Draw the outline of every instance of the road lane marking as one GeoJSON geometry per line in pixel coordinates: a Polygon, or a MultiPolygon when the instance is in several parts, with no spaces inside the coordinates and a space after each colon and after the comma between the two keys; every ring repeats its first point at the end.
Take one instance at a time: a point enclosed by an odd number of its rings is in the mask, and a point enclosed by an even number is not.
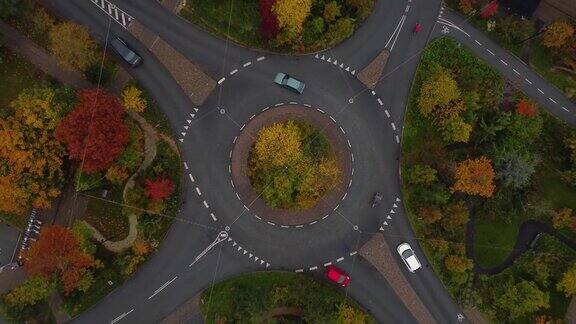
{"type": "Polygon", "coordinates": [[[213,221],[217,221],[217,219],[215,215],[213,214],[215,213],[210,213],[211,218],[212,216],[213,221]]]}
{"type": "Polygon", "coordinates": [[[391,116],[388,110],[386,109],[385,108],[385,113],[388,118],[392,117],[391,116]]]}
{"type": "Polygon", "coordinates": [[[232,75],[238,72],[238,69],[235,69],[231,71],[230,74],[231,75],[232,75]]]}
{"type": "Polygon", "coordinates": [[[218,81],[218,84],[222,84],[225,80],[227,78],[223,77],[218,81]]]}
{"type": "Polygon", "coordinates": [[[337,259],[336,262],[340,262],[344,260],[344,257],[341,257],[337,259]]]}
{"type": "Polygon", "coordinates": [[[351,251],[349,255],[352,256],[356,255],[357,253],[357,251],[353,251],[352,253],[351,251]]]}
{"type": "Polygon", "coordinates": [[[520,73],[515,69],[513,69],[513,72],[518,75],[520,75],[520,73]]]}
{"type": "Polygon", "coordinates": [[[276,108],[277,107],[285,104],[282,102],[280,103],[275,104],[276,108]]]}
{"type": "Polygon", "coordinates": [[[530,80],[526,78],[525,81],[531,85],[533,84],[531,80],[530,82],[530,80]]]}
{"type": "Polygon", "coordinates": [[[208,204],[204,199],[203,204],[205,207],[205,208],[209,208],[209,205],[208,204]]]}
{"type": "Polygon", "coordinates": [[[313,271],[318,269],[318,267],[316,266],[312,266],[314,267],[310,267],[310,271],[313,271]]]}
{"type": "Polygon", "coordinates": [[[130,311],[124,313],[116,318],[110,322],[110,324],[114,324],[122,319],[134,311],[133,307],[130,311]]]}
{"type": "Polygon", "coordinates": [[[326,267],[333,264],[331,263],[333,262],[326,262],[328,263],[324,263],[323,266],[326,267]]]}
{"type": "Polygon", "coordinates": [[[563,106],[561,108],[566,111],[569,112],[570,112],[570,110],[563,106]]]}
{"type": "Polygon", "coordinates": [[[482,46],[482,43],[481,43],[477,40],[474,41],[480,46],[482,46]]]}
{"type": "Polygon", "coordinates": [[[253,62],[249,61],[245,63],[244,62],[243,67],[247,67],[251,65],[252,63],[253,62]]]}
{"type": "Polygon", "coordinates": [[[383,106],[383,103],[381,99],[379,97],[377,100],[380,105],[383,106]]]}
{"type": "Polygon", "coordinates": [[[391,126],[395,132],[396,128],[396,127],[394,123],[392,121],[391,126]]]}
{"type": "Polygon", "coordinates": [[[186,170],[188,170],[188,166],[186,162],[184,162],[184,166],[186,170]]]}
{"type": "Polygon", "coordinates": [[[156,290],[148,299],[149,300],[159,293],[173,282],[179,277],[177,276],[174,277],[174,278],[165,283],[157,289],[156,290]]]}
{"type": "Polygon", "coordinates": [[[396,142],[399,143],[400,143],[399,137],[397,134],[395,137],[396,142]]]}
{"type": "Polygon", "coordinates": [[[489,49],[485,49],[493,56],[496,54],[489,49]]]}
{"type": "Polygon", "coordinates": [[[296,273],[300,273],[304,272],[304,269],[296,269],[295,271],[296,273]]]}
{"type": "Polygon", "coordinates": [[[539,88],[537,88],[538,92],[541,92],[539,93],[544,94],[544,92],[539,88]]]}
{"type": "Polygon", "coordinates": [[[263,56],[259,57],[257,59],[258,63],[259,62],[265,59],[265,57],[263,56]]]}
{"type": "Polygon", "coordinates": [[[193,176],[191,175],[193,174],[189,174],[189,179],[190,177],[191,182],[195,182],[195,180],[193,176]]]}
{"type": "Polygon", "coordinates": [[[552,102],[556,104],[557,104],[557,101],[556,101],[552,98],[549,97],[548,99],[552,102]]]}
{"type": "Polygon", "coordinates": [[[202,194],[199,188],[200,187],[197,187],[195,188],[198,195],[201,196],[202,194]]]}
{"type": "Polygon", "coordinates": [[[505,61],[501,59],[500,58],[500,62],[506,66],[508,66],[508,63],[505,61]]]}

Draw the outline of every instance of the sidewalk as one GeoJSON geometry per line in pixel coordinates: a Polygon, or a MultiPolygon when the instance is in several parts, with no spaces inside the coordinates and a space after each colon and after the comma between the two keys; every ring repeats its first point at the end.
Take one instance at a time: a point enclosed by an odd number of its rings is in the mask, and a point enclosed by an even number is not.
{"type": "Polygon", "coordinates": [[[17,30],[0,20],[0,34],[1,44],[16,53],[23,56],[45,73],[55,78],[61,82],[76,88],[89,88],[93,86],[79,71],[63,69],[55,58],[43,48],[39,46],[17,30]]]}

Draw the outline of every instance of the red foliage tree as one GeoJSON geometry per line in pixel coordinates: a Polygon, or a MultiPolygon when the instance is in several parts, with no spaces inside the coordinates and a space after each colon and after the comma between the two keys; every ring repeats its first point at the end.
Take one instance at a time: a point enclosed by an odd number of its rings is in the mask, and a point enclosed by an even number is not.
{"type": "Polygon", "coordinates": [[[521,99],[516,105],[516,112],[521,115],[529,117],[533,117],[537,115],[538,111],[536,105],[532,102],[528,100],[524,99],[521,99]]]}
{"type": "Polygon", "coordinates": [[[487,19],[491,17],[497,12],[498,8],[498,2],[497,0],[493,0],[481,11],[480,16],[485,19],[487,19]]]}
{"type": "Polygon", "coordinates": [[[269,39],[274,37],[278,34],[279,28],[277,19],[272,10],[272,8],[276,0],[260,0],[259,5],[260,14],[261,18],[260,31],[261,36],[265,39],[269,39]]]}
{"type": "Polygon", "coordinates": [[[160,201],[170,196],[174,189],[174,184],[171,179],[165,178],[158,178],[160,179],[152,180],[148,179],[145,183],[147,195],[154,201],[160,201]]]}
{"type": "Polygon", "coordinates": [[[74,110],[60,122],[55,132],[56,138],[67,145],[70,158],[81,162],[83,172],[92,173],[105,170],[109,168],[118,155],[122,152],[129,139],[129,131],[123,120],[125,111],[118,98],[101,91],[93,89],[78,91],[78,97],[79,101],[74,110]]]}
{"type": "Polygon", "coordinates": [[[78,282],[94,262],[93,258],[83,250],[80,241],[74,232],[69,229],[57,225],[53,225],[42,230],[37,241],[32,244],[30,249],[23,253],[25,264],[24,269],[29,276],[41,276],[47,278],[55,276],[59,278],[64,287],[64,293],[71,293],[76,287],[78,282]]]}

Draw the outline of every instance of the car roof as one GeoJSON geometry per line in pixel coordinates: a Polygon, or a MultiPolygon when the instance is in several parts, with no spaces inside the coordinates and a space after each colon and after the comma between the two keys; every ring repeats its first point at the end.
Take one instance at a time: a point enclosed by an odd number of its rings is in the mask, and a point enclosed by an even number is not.
{"type": "Polygon", "coordinates": [[[123,55],[126,55],[132,51],[119,39],[120,38],[115,37],[111,39],[111,44],[114,48],[115,49],[123,55]]]}
{"type": "Polygon", "coordinates": [[[328,278],[332,280],[337,282],[340,278],[343,275],[337,271],[337,270],[333,268],[329,268],[327,274],[328,278]]]}
{"type": "Polygon", "coordinates": [[[287,80],[286,84],[291,87],[297,89],[299,89],[301,85],[301,82],[291,77],[287,80]]]}
{"type": "Polygon", "coordinates": [[[412,270],[415,270],[421,267],[421,265],[420,263],[414,254],[413,255],[407,258],[406,261],[412,270]]]}

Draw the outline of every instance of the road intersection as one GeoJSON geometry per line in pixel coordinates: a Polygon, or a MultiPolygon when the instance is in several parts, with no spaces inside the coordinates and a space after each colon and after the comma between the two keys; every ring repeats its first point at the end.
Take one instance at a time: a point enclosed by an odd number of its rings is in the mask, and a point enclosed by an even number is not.
{"type": "MultiPolygon", "coordinates": [[[[84,25],[105,45],[108,34],[116,34],[126,39],[143,57],[145,64],[128,72],[155,98],[179,136],[186,185],[183,194],[185,202],[159,250],[133,277],[94,307],[76,319],[80,323],[151,323],[158,322],[187,300],[216,282],[246,272],[269,269],[279,269],[320,275],[324,265],[337,264],[351,274],[353,279],[346,292],[381,322],[409,323],[416,321],[382,276],[358,255],[357,251],[375,232],[383,233],[389,246],[394,247],[404,240],[410,242],[425,266],[426,261],[405,215],[398,172],[403,121],[408,95],[421,53],[430,39],[448,34],[468,47],[510,80],[516,80],[519,87],[558,117],[572,124],[576,122],[576,109],[570,101],[527,67],[436,1],[377,1],[373,13],[351,38],[335,48],[320,53],[293,57],[264,53],[238,46],[205,33],[160,5],[157,1],[118,0],[112,5],[144,25],[217,80],[217,88],[201,107],[195,107],[168,72],[147,48],[138,42],[110,12],[102,9],[103,0],[78,2],[45,0],[47,4],[63,15],[84,25]],[[332,117],[347,139],[354,163],[351,181],[345,198],[326,219],[304,226],[283,227],[260,220],[250,210],[251,203],[239,199],[230,180],[230,157],[236,139],[246,124],[264,108],[296,103],[317,108],[332,117]],[[374,91],[365,88],[356,78],[356,74],[385,47],[391,50],[388,66],[374,91]],[[309,85],[302,96],[292,95],[272,83],[273,76],[280,71],[295,75],[309,85]],[[370,209],[370,199],[377,189],[385,195],[379,209],[370,209]],[[410,29],[417,21],[425,27],[419,35],[413,35],[410,29]]],[[[425,267],[415,275],[405,272],[405,276],[438,323],[463,322],[461,309],[450,297],[430,267],[425,267]]]]}

